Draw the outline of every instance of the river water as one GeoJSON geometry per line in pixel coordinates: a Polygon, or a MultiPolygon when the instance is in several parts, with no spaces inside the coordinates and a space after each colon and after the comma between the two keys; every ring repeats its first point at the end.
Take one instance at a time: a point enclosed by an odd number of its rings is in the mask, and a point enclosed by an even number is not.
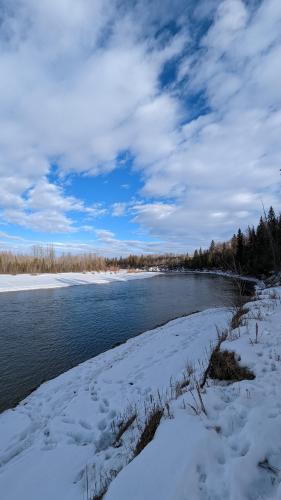
{"type": "Polygon", "coordinates": [[[98,285],[85,285],[56,289],[0,293],[0,411],[13,406],[43,382],[96,355],[109,349],[115,345],[174,318],[212,307],[233,305],[237,300],[237,290],[235,284],[231,279],[203,274],[194,274],[166,273],[152,278],[98,285]]]}

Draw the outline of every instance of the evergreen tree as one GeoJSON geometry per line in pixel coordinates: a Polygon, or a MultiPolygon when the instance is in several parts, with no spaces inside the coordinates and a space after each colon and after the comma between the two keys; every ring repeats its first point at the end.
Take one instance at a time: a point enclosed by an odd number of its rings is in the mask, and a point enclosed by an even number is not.
{"type": "Polygon", "coordinates": [[[244,236],[240,228],[239,229],[237,234],[237,238],[236,251],[235,260],[237,267],[241,270],[243,269],[244,259],[244,236]]]}

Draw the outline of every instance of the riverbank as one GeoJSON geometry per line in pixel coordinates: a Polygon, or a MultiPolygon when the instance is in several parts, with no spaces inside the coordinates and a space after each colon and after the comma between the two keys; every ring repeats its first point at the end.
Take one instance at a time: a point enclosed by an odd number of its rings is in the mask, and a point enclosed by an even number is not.
{"type": "MultiPolygon", "coordinates": [[[[260,288],[263,284],[263,281],[253,276],[249,276],[235,273],[230,271],[223,271],[219,269],[190,269],[186,268],[172,269],[164,269],[156,267],[151,267],[148,271],[161,272],[170,272],[190,274],[206,274],[216,276],[220,276],[232,279],[237,279],[240,281],[247,281],[260,286],[260,288]]],[[[280,280],[281,278],[281,272],[280,274],[280,280]]]]}
{"type": "Polygon", "coordinates": [[[0,274],[0,292],[6,292],[30,290],[59,288],[78,285],[101,284],[105,284],[117,281],[126,281],[134,279],[139,279],[150,278],[160,273],[154,272],[147,272],[143,271],[129,272],[126,270],[122,270],[118,271],[73,273],[55,273],[33,274],[20,274],[14,275],[4,274],[0,274]]]}
{"type": "Polygon", "coordinates": [[[227,278],[236,279],[243,281],[247,281],[253,283],[257,285],[262,286],[263,282],[257,278],[252,276],[241,275],[236,273],[233,273],[229,271],[213,270],[204,269],[202,270],[196,270],[190,271],[199,274],[206,274],[225,277],[227,278]]]}
{"type": "Polygon", "coordinates": [[[256,378],[229,384],[209,380],[199,396],[194,384],[196,380],[200,380],[207,364],[210,345],[216,342],[218,328],[221,333],[228,327],[233,312],[225,308],[212,309],[172,321],[164,326],[143,334],[110,351],[96,357],[44,384],[14,409],[0,414],[0,488],[5,500],[15,500],[20,496],[30,500],[79,500],[92,498],[121,470],[108,489],[105,500],[165,500],[202,499],[205,493],[211,498],[227,499],[268,498],[280,499],[279,472],[281,468],[281,446],[276,436],[281,434],[281,349],[280,328],[281,320],[280,289],[259,290],[257,299],[244,306],[245,313],[239,327],[230,331],[221,348],[236,352],[242,363],[252,370],[256,378]],[[150,409],[159,404],[165,404],[165,411],[153,441],[128,465],[150,409]],[[125,432],[116,442],[120,428],[125,432]],[[131,424],[124,431],[124,424],[132,419],[131,424]],[[205,407],[203,412],[200,397],[205,407]]]}

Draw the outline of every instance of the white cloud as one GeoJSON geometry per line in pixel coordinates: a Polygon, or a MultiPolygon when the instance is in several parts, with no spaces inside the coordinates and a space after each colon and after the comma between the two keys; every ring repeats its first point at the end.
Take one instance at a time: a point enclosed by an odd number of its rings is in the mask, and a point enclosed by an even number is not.
{"type": "MultiPolygon", "coordinates": [[[[23,241],[23,238],[18,236],[11,235],[5,232],[1,231],[0,232],[0,236],[1,240],[6,240],[19,241],[23,241]]],[[[1,242],[2,244],[2,241],[1,242]]]]}
{"type": "MultiPolygon", "coordinates": [[[[100,254],[108,256],[124,256],[132,254],[163,253],[164,250],[168,252],[175,252],[174,242],[167,243],[162,240],[152,241],[148,241],[137,239],[118,239],[113,232],[106,230],[100,230],[96,232],[98,240],[96,246],[96,248],[100,254]]],[[[185,244],[178,243],[177,247],[177,251],[182,252],[186,252],[185,244]]]]}
{"type": "Polygon", "coordinates": [[[113,204],[112,209],[112,215],[116,217],[119,217],[125,215],[127,206],[127,203],[121,202],[117,202],[113,204]]]}
{"type": "Polygon", "coordinates": [[[252,10],[239,0],[226,0],[220,3],[210,30],[201,42],[201,50],[182,62],[182,74],[186,94],[189,98],[200,91],[204,94],[209,111],[185,125],[178,131],[180,139],[169,156],[146,169],[146,182],[142,193],[147,196],[173,198],[177,210],[161,222],[148,203],[145,216],[139,213],[137,221],[147,227],[153,235],[164,235],[168,238],[185,238],[188,244],[207,244],[212,237],[223,238],[229,237],[240,224],[244,227],[257,221],[262,209],[262,200],[267,208],[271,204],[280,209],[280,175],[281,95],[277,84],[281,76],[281,37],[280,33],[281,5],[279,1],[271,0],[262,2],[259,9],[252,10]]]}
{"type": "MultiPolygon", "coordinates": [[[[153,203],[149,204],[141,203],[136,203],[132,208],[132,210],[136,215],[135,221],[136,219],[138,222],[138,217],[141,217],[143,222],[147,216],[148,218],[152,217],[155,220],[164,220],[168,218],[174,214],[176,210],[176,207],[170,204],[160,203],[153,203]]],[[[149,224],[147,220],[147,225],[149,224]]]]}
{"type": "MultiPolygon", "coordinates": [[[[2,198],[2,203],[4,207],[2,214],[2,219],[8,222],[20,225],[24,227],[43,232],[74,232],[76,229],[71,218],[67,214],[70,212],[79,212],[84,214],[88,220],[105,214],[106,210],[99,205],[91,206],[85,206],[83,202],[72,196],[66,196],[63,191],[62,187],[49,183],[46,178],[41,178],[34,187],[26,191],[23,196],[17,195],[9,193],[9,198],[2,198]]],[[[10,186],[18,188],[20,185],[16,179],[11,179],[10,186]]],[[[4,184],[6,187],[11,178],[7,178],[4,184]]]]}
{"type": "MultiPolygon", "coordinates": [[[[154,21],[148,22],[145,10],[138,4],[133,8],[127,8],[114,1],[88,0],[78,3],[73,0],[19,0],[11,2],[9,8],[3,10],[3,21],[1,34],[0,65],[1,78],[0,85],[0,173],[1,189],[0,204],[6,220],[35,229],[42,228],[43,214],[41,209],[48,199],[53,208],[43,213],[48,219],[45,226],[60,231],[69,231],[72,227],[72,221],[66,214],[68,210],[81,210],[82,202],[65,197],[53,184],[44,180],[50,169],[52,163],[56,163],[62,173],[75,172],[95,174],[112,170],[115,166],[115,158],[120,150],[133,149],[141,161],[150,161],[164,156],[172,149],[167,140],[167,133],[172,131],[176,124],[176,102],[168,93],[159,95],[158,78],[163,66],[167,60],[180,53],[187,39],[185,35],[179,34],[169,43],[152,43],[153,39],[146,36],[154,21]],[[25,193],[30,190],[29,205],[34,213],[26,213],[25,193]]],[[[162,18],[166,19],[169,10],[159,2],[162,18]]]]}
{"type": "Polygon", "coordinates": [[[143,230],[164,241],[166,246],[208,244],[208,239],[229,237],[238,226],[256,222],[261,211],[261,202],[280,208],[279,182],[281,105],[279,83],[281,76],[281,5],[279,0],[264,0],[260,2],[245,2],[241,0],[203,1],[190,5],[188,15],[183,15],[183,2],[175,1],[171,10],[169,1],[154,0],[148,9],[146,2],[136,2],[134,6],[106,0],[88,0],[78,3],[73,0],[20,0],[11,2],[2,26],[0,58],[0,206],[3,220],[40,230],[73,231],[75,227],[71,213],[76,211],[88,217],[105,214],[105,207],[89,206],[82,201],[64,194],[63,190],[46,178],[52,163],[56,163],[62,176],[70,172],[98,174],[114,169],[116,156],[120,151],[129,150],[135,159],[134,167],[143,173],[142,203],[129,203],[127,207],[116,201],[112,208],[114,215],[123,215],[127,209],[143,230]],[[182,57],[175,86],[160,88],[159,78],[167,61],[178,56],[182,57]],[[196,44],[192,38],[197,29],[187,20],[193,6],[193,20],[201,20],[205,15],[214,16],[209,29],[199,42],[198,50],[190,51],[196,44]],[[181,29],[173,38],[164,26],[175,17],[181,29]],[[198,112],[200,100],[206,104],[201,114],[188,122],[188,118],[198,112]],[[156,27],[162,26],[162,34],[156,37],[156,27]]]}

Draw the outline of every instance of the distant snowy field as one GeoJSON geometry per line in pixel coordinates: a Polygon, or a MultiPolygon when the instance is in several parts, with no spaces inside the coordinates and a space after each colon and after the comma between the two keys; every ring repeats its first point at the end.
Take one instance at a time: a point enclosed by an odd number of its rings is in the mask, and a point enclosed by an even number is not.
{"type": "Polygon", "coordinates": [[[238,500],[281,499],[281,309],[280,300],[281,288],[259,290],[259,300],[250,302],[245,325],[232,332],[231,339],[224,342],[221,347],[236,352],[241,358],[241,363],[247,365],[256,375],[255,379],[230,384],[208,381],[202,394],[207,415],[199,411],[197,415],[189,404],[199,408],[198,394],[187,387],[185,392],[170,402],[170,416],[163,417],[153,440],[135,459],[128,463],[143,416],[144,408],[158,397],[164,397],[177,380],[181,380],[187,365],[194,367],[193,378],[200,377],[208,360],[210,346],[216,339],[216,328],[222,329],[228,326],[232,313],[225,308],[212,309],[170,322],[163,326],[132,339],[120,346],[96,357],[44,384],[15,408],[0,415],[0,491],[2,500],[90,500],[105,479],[122,469],[109,487],[104,500],[238,500]],[[137,420],[123,436],[118,447],[113,447],[114,433],[120,416],[131,411],[138,413],[137,420]],[[256,339],[256,323],[258,327],[257,344],[256,339]]]}
{"type": "Polygon", "coordinates": [[[63,273],[58,273],[54,274],[50,273],[38,274],[18,274],[16,275],[0,274],[0,292],[4,292],[41,289],[57,288],[77,285],[90,284],[103,284],[110,283],[114,281],[126,281],[134,279],[140,279],[152,277],[160,273],[154,272],[132,272],[128,273],[125,269],[115,272],[106,271],[108,272],[63,273]]]}

